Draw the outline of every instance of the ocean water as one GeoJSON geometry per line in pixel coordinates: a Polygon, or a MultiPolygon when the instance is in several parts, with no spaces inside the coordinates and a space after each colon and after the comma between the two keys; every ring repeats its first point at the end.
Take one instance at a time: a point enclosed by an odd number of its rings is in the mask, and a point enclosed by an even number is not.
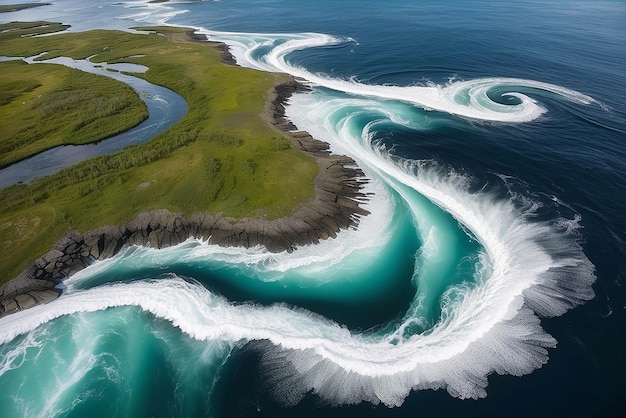
{"type": "Polygon", "coordinates": [[[55,302],[0,319],[0,408],[4,416],[120,416],[301,417],[528,416],[617,417],[626,414],[622,385],[626,377],[626,216],[626,3],[622,1],[447,1],[267,1],[229,0],[148,5],[143,2],[57,0],[50,6],[0,15],[2,21],[43,19],[70,23],[73,31],[160,23],[193,26],[213,39],[228,43],[239,64],[265,71],[287,71],[311,85],[312,92],[292,96],[286,114],[300,128],[354,158],[370,180],[366,192],[373,194],[358,230],[343,231],[336,239],[281,254],[271,254],[262,249],[219,248],[193,239],[170,249],[131,248],[112,259],[98,263],[66,280],[67,292],[55,302]]]}

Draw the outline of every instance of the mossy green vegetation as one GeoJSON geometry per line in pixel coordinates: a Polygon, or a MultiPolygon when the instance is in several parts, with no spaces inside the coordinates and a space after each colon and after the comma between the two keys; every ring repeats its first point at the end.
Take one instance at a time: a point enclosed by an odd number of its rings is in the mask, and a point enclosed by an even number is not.
{"type": "Polygon", "coordinates": [[[124,131],[140,123],[148,117],[146,105],[134,90],[122,82],[58,65],[48,64],[27,64],[22,61],[0,62],[0,71],[4,76],[0,82],[0,161],[0,168],[53,147],[65,144],[81,144],[95,142],[124,131]]]}
{"type": "Polygon", "coordinates": [[[286,80],[286,76],[225,65],[219,60],[220,52],[209,44],[185,41],[185,29],[163,28],[146,28],[150,34],[136,34],[114,31],[92,31],[78,34],[68,33],[38,38],[15,38],[1,42],[0,55],[31,56],[47,50],[47,56],[67,56],[77,59],[89,57],[95,62],[129,62],[148,66],[149,70],[141,76],[153,83],[172,89],[185,98],[189,106],[188,114],[178,123],[146,144],[130,147],[117,153],[88,160],[31,183],[14,185],[0,191],[0,282],[5,282],[20,273],[29,262],[49,250],[56,239],[72,228],[84,231],[101,226],[121,224],[142,211],[163,208],[176,212],[189,213],[203,211],[234,217],[265,217],[269,219],[289,215],[306,199],[314,197],[313,181],[318,169],[314,159],[294,148],[288,139],[272,128],[263,117],[263,110],[272,86],[286,80]]]}
{"type": "Polygon", "coordinates": [[[0,13],[12,12],[37,7],[49,5],[52,3],[17,3],[19,4],[0,5],[0,13]]]}
{"type": "MultiPolygon", "coordinates": [[[[42,21],[34,21],[32,22],[14,22],[2,24],[2,30],[0,30],[0,45],[7,40],[37,36],[38,35],[49,34],[63,31],[70,27],[69,25],[64,25],[60,23],[54,23],[42,21]]],[[[0,51],[4,56],[9,55],[1,51],[0,51]]]]}

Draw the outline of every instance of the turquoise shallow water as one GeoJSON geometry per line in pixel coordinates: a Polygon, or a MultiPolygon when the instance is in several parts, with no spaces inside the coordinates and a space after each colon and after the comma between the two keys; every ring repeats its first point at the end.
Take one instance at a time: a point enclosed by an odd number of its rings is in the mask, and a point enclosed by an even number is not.
{"type": "Polygon", "coordinates": [[[96,313],[80,314],[62,318],[44,325],[28,337],[20,337],[1,348],[3,356],[16,355],[15,360],[24,364],[18,369],[3,373],[3,386],[16,388],[10,399],[3,397],[2,406],[13,416],[100,416],[169,415],[176,414],[190,416],[207,413],[211,410],[210,398],[204,390],[214,385],[220,368],[230,352],[230,345],[221,343],[199,345],[179,331],[163,324],[136,308],[118,308],[96,313]],[[189,357],[196,360],[192,363],[188,362],[189,357]]]}
{"type": "Polygon", "coordinates": [[[116,28],[164,22],[196,26],[214,39],[228,42],[240,64],[268,71],[286,71],[312,82],[313,92],[294,96],[286,112],[297,126],[330,143],[333,150],[353,157],[371,180],[367,190],[372,196],[358,231],[346,231],[334,240],[286,254],[269,254],[262,249],[224,249],[193,241],[162,251],[134,248],[109,261],[99,263],[66,281],[67,291],[57,302],[0,320],[0,407],[10,416],[373,416],[618,416],[625,410],[620,388],[624,373],[624,233],[624,97],[626,64],[623,2],[445,2],[254,2],[243,0],[155,5],[59,0],[52,6],[7,15],[7,20],[44,19],[64,21],[79,30],[95,27],[116,28]]]}

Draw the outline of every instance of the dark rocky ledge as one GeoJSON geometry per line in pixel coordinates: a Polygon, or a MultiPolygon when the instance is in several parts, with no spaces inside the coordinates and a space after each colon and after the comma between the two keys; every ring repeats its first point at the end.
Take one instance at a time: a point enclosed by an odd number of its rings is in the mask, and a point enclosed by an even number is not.
{"type": "Polygon", "coordinates": [[[222,42],[209,41],[208,37],[205,34],[197,33],[195,29],[188,29],[185,33],[186,38],[191,41],[198,42],[209,43],[220,52],[220,59],[224,64],[236,66],[237,64],[236,60],[230,51],[230,47],[226,44],[222,42]]]}
{"type": "Polygon", "coordinates": [[[68,277],[98,260],[103,260],[113,256],[126,247],[140,245],[161,248],[173,246],[193,237],[223,246],[235,246],[248,247],[262,245],[272,252],[291,251],[300,246],[335,237],[341,229],[355,228],[359,222],[359,218],[370,213],[359,206],[368,199],[361,189],[367,181],[362,172],[350,157],[330,154],[328,144],[314,139],[306,132],[298,130],[284,115],[286,100],[295,92],[307,88],[294,80],[275,87],[265,110],[265,116],[276,128],[289,137],[297,147],[316,158],[319,166],[319,172],[314,181],[316,197],[302,204],[291,216],[273,220],[258,218],[234,219],[206,213],[196,213],[189,215],[160,210],[141,213],[122,225],[103,227],[85,232],[71,231],[57,242],[52,250],[36,260],[17,277],[0,288],[0,316],[12,313],[54,300],[62,292],[55,287],[68,277]]]}

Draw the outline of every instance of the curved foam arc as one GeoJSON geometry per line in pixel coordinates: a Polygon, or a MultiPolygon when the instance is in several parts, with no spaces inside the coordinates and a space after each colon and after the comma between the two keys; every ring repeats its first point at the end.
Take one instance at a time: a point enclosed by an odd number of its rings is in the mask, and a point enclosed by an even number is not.
{"type": "Polygon", "coordinates": [[[371,178],[380,178],[397,193],[411,212],[414,226],[422,240],[422,245],[416,256],[415,270],[412,279],[417,291],[414,299],[404,318],[404,323],[394,332],[394,337],[403,341],[405,328],[412,322],[425,325],[423,314],[434,301],[423,297],[432,284],[445,283],[449,279],[446,275],[453,275],[448,268],[454,258],[455,249],[458,244],[458,225],[452,225],[434,209],[435,205],[419,194],[415,194],[415,189],[395,180],[393,176],[384,173],[377,164],[368,163],[363,159],[376,153],[368,143],[364,148],[357,139],[362,134],[369,138],[368,133],[379,124],[390,121],[408,127],[420,127],[407,115],[397,113],[403,111],[394,104],[388,102],[383,105],[370,99],[345,98],[345,99],[315,100],[314,94],[299,97],[287,111],[290,116],[321,137],[328,139],[333,136],[338,138],[330,143],[334,152],[352,155],[371,178]],[[352,119],[359,119],[365,109],[373,120],[361,128],[358,123],[352,123],[352,119]],[[323,115],[311,121],[304,120],[292,113],[307,112],[308,116],[323,115]],[[312,106],[303,108],[298,107],[299,100],[310,102],[312,106]],[[356,109],[353,113],[347,112],[346,109],[356,109]],[[333,117],[336,112],[339,116],[333,117]]]}
{"type": "Polygon", "coordinates": [[[200,259],[232,266],[240,266],[258,279],[265,281],[281,281],[285,272],[297,272],[300,278],[319,284],[328,281],[331,277],[318,274],[330,268],[339,269],[348,257],[356,257],[360,269],[364,270],[377,260],[382,248],[386,246],[394,233],[393,216],[395,203],[387,190],[382,186],[381,182],[374,179],[363,186],[363,192],[378,197],[361,205],[372,213],[361,218],[358,227],[341,231],[335,239],[321,241],[316,244],[304,245],[291,252],[271,253],[260,245],[251,248],[233,247],[223,247],[193,238],[173,247],[158,249],[146,247],[132,248],[109,259],[96,262],[87,269],[76,274],[64,281],[68,289],[89,287],[89,278],[118,266],[123,266],[130,269],[147,265],[164,267],[176,263],[193,262],[200,259]]]}
{"type": "Polygon", "coordinates": [[[521,374],[526,373],[543,364],[546,358],[545,348],[554,345],[554,340],[542,331],[532,311],[523,308],[522,290],[533,283],[538,272],[558,266],[547,257],[535,258],[542,250],[532,242],[533,235],[550,232],[548,227],[516,221],[520,216],[507,204],[494,202],[482,196],[474,197],[463,194],[457,184],[428,171],[418,172],[421,183],[416,183],[409,174],[388,160],[369,157],[383,173],[391,173],[403,182],[422,189],[426,193],[443,189],[453,199],[438,198],[466,219],[479,238],[483,238],[495,263],[490,276],[476,289],[468,289],[465,296],[428,335],[415,335],[399,344],[391,344],[389,335],[375,336],[354,335],[348,330],[318,316],[280,306],[265,308],[250,306],[233,306],[205,290],[180,280],[169,280],[102,287],[66,295],[53,304],[16,314],[4,319],[8,337],[32,328],[57,316],[85,310],[98,310],[113,306],[138,305],[158,316],[167,319],[193,337],[199,339],[224,339],[230,341],[268,339],[278,348],[278,352],[268,351],[267,362],[271,363],[277,359],[286,359],[279,377],[272,377],[293,387],[297,375],[302,394],[310,387],[322,396],[344,404],[363,400],[398,405],[413,387],[447,387],[450,392],[461,397],[483,396],[487,375],[493,371],[521,374]],[[493,233],[483,234],[484,223],[473,224],[472,217],[485,220],[472,212],[455,206],[454,202],[464,197],[470,207],[490,209],[483,214],[489,219],[504,219],[503,225],[493,233]],[[352,391],[335,393],[330,390],[338,375],[349,376],[352,391]]]}
{"type": "MultiPolygon", "coordinates": [[[[116,306],[135,305],[171,322],[192,337],[202,340],[268,340],[274,345],[265,352],[264,360],[278,391],[292,391],[286,400],[294,403],[310,389],[329,401],[341,403],[369,402],[399,405],[413,388],[447,388],[450,393],[463,398],[483,396],[488,374],[494,372],[520,375],[531,371],[547,361],[546,347],[554,347],[555,341],[540,328],[538,318],[526,305],[538,306],[543,314],[559,314],[562,306],[554,307],[550,304],[563,297],[572,306],[588,297],[592,276],[580,277],[588,271],[589,263],[575,243],[575,231],[564,232],[547,223],[531,223],[509,201],[497,201],[484,194],[470,194],[464,187],[463,178],[446,175],[412,161],[395,161],[384,149],[371,145],[367,129],[356,136],[344,118],[336,125],[327,122],[332,111],[322,102],[313,102],[312,95],[295,95],[287,114],[299,127],[331,142],[332,147],[345,150],[369,173],[378,175],[408,201],[416,217],[421,216],[419,206],[411,205],[410,189],[425,196],[450,213],[482,242],[486,252],[483,268],[476,273],[478,286],[457,289],[464,296],[446,308],[442,320],[427,334],[416,334],[397,343],[393,342],[394,334],[356,334],[318,315],[284,306],[261,307],[250,305],[232,305],[205,289],[178,279],[121,284],[68,293],[52,304],[33,308],[2,319],[4,342],[58,316],[84,311],[94,311],[116,306]],[[565,284],[577,284],[569,295],[559,292],[564,280],[557,273],[572,266],[579,269],[565,284]],[[542,247],[547,237],[559,245],[542,247]]],[[[407,317],[398,328],[414,318],[407,317]]],[[[352,85],[363,86],[356,83],[338,81],[352,85]]]]}
{"type": "Polygon", "coordinates": [[[441,361],[440,356],[435,353],[428,337],[413,340],[401,345],[391,345],[384,339],[351,334],[349,330],[317,315],[283,306],[261,307],[250,305],[232,305],[226,300],[211,293],[207,290],[178,278],[110,285],[67,294],[53,304],[22,311],[3,320],[6,331],[0,341],[6,343],[20,333],[21,325],[32,329],[59,316],[83,312],[91,312],[119,306],[139,306],[158,317],[168,320],[194,338],[202,340],[222,339],[228,341],[269,339],[273,343],[287,349],[311,350],[337,364],[344,370],[360,372],[369,376],[386,376],[413,369],[418,362],[441,361]]]}
{"type": "MultiPolygon", "coordinates": [[[[366,129],[362,138],[355,138],[351,131],[328,123],[334,108],[341,108],[335,103],[325,103],[308,95],[293,96],[287,115],[300,127],[319,137],[323,137],[354,158],[365,171],[377,173],[397,190],[396,181],[427,197],[450,213],[474,234],[486,249],[491,270],[476,289],[467,289],[461,303],[450,310],[445,318],[424,340],[437,336],[443,341],[454,339],[453,350],[443,350],[440,346],[436,357],[429,357],[425,364],[463,356],[472,351],[470,346],[485,345],[486,336],[507,328],[511,330],[510,341],[517,342],[515,334],[524,335],[523,329],[529,326],[534,336],[531,343],[539,347],[551,347],[555,342],[537,326],[538,322],[532,311],[522,308],[524,302],[529,303],[544,315],[556,315],[565,311],[558,301],[559,297],[569,300],[569,307],[593,296],[590,287],[593,281],[592,267],[577,244],[567,242],[576,238],[573,230],[562,233],[548,224],[531,223],[524,220],[524,214],[514,208],[511,202],[495,200],[484,194],[471,194],[465,191],[462,178],[443,175],[434,170],[425,169],[415,162],[406,161],[400,165],[389,157],[383,149],[373,147],[366,129]],[[547,277],[562,269],[567,269],[573,265],[580,270],[567,279],[572,283],[560,283],[547,277]],[[546,235],[561,244],[548,247],[557,255],[557,259],[538,244],[546,235]],[[558,289],[580,281],[571,294],[559,294],[558,289]],[[563,255],[554,248],[572,246],[571,254],[563,255]],[[502,326],[512,321],[519,321],[518,328],[502,326]],[[537,284],[547,287],[539,291],[533,289],[537,284]]],[[[535,360],[523,359],[524,349],[519,356],[512,355],[503,365],[497,362],[484,368],[487,373],[504,369],[518,361],[527,365],[518,369],[528,372],[544,363],[546,353],[537,349],[535,360]]],[[[448,390],[463,396],[475,396],[480,392],[478,386],[468,392],[459,392],[447,381],[448,390]]],[[[345,99],[346,106],[354,99],[345,99]]],[[[523,347],[525,341],[517,341],[523,347]]],[[[423,339],[420,335],[412,339],[423,339]]]]}
{"type": "Polygon", "coordinates": [[[165,25],[167,21],[179,15],[187,13],[189,10],[176,10],[165,3],[156,2],[134,1],[125,1],[119,3],[126,9],[135,11],[129,14],[122,15],[117,19],[125,19],[132,20],[136,22],[145,22],[165,25]]]}
{"type": "Polygon", "coordinates": [[[335,45],[352,40],[314,33],[290,34],[261,34],[216,32],[199,29],[212,39],[230,44],[232,52],[240,65],[262,70],[287,73],[316,85],[351,94],[391,100],[398,100],[413,104],[428,110],[435,110],[468,118],[487,121],[517,123],[532,121],[547,111],[525,94],[513,91],[503,95],[518,97],[520,104],[510,105],[498,103],[490,99],[487,93],[494,88],[530,88],[554,93],[568,100],[582,104],[588,104],[597,102],[591,97],[557,85],[530,80],[515,78],[484,78],[475,80],[450,82],[448,85],[408,86],[371,85],[360,83],[353,79],[343,80],[312,73],[304,68],[293,65],[287,61],[287,56],[293,52],[315,47],[335,45]],[[254,52],[264,48],[271,48],[260,60],[253,57],[254,52]]]}
{"type": "MultiPolygon", "coordinates": [[[[524,266],[523,270],[531,279],[524,281],[516,281],[519,293],[537,282],[537,274],[559,265],[553,261],[549,255],[535,243],[535,239],[550,231],[550,226],[525,222],[522,213],[518,213],[509,201],[496,201],[485,194],[470,194],[464,190],[463,178],[442,176],[439,172],[423,169],[418,163],[404,160],[404,167],[393,161],[383,149],[372,147],[368,133],[364,133],[365,138],[354,137],[349,130],[326,123],[337,104],[329,104],[330,110],[323,109],[327,105],[309,95],[293,96],[287,115],[299,126],[317,136],[325,138],[342,151],[347,153],[357,160],[358,164],[369,172],[376,173],[401,194],[401,190],[393,184],[398,182],[413,189],[438,205],[451,214],[477,237],[486,249],[493,264],[494,276],[498,277],[514,271],[517,266],[524,266]],[[520,262],[515,258],[526,253],[527,264],[520,262]],[[515,251],[516,244],[522,247],[524,251],[515,251]],[[496,225],[494,219],[500,220],[496,225]]],[[[346,99],[347,104],[351,104],[351,99],[346,99]]],[[[581,254],[582,261],[587,259],[581,254]]],[[[495,283],[492,279],[487,283],[495,283]]],[[[419,209],[414,207],[414,213],[419,209]]],[[[405,201],[409,199],[405,194],[405,201]]]]}
{"type": "Polygon", "coordinates": [[[209,257],[214,260],[232,264],[244,264],[254,269],[259,273],[273,273],[291,271],[297,271],[306,276],[314,277],[318,272],[339,264],[349,256],[362,253],[374,257],[389,241],[393,233],[391,226],[394,210],[394,201],[379,181],[373,180],[365,184],[362,191],[366,194],[379,196],[360,205],[371,212],[369,216],[360,218],[358,228],[343,230],[334,240],[324,240],[316,244],[302,246],[292,252],[270,253],[260,246],[252,249],[231,248],[207,245],[198,246],[184,258],[209,257]]]}
{"type": "MultiPolygon", "coordinates": [[[[413,167],[403,169],[389,159],[379,150],[371,148],[371,144],[363,144],[357,139],[351,137],[350,131],[333,126],[327,127],[322,120],[302,120],[308,116],[318,114],[325,115],[317,101],[313,101],[313,108],[302,107],[299,103],[307,99],[304,95],[293,99],[288,115],[298,125],[315,135],[329,139],[337,136],[336,131],[342,136],[336,140],[341,143],[341,148],[356,159],[358,164],[369,172],[377,173],[408,202],[418,220],[418,224],[423,224],[425,220],[420,208],[412,204],[411,199],[396,183],[400,183],[418,192],[443,208],[469,229],[484,246],[492,263],[493,273],[485,285],[493,287],[499,280],[505,283],[506,275],[514,272],[515,263],[511,256],[513,252],[501,237],[511,239],[508,229],[518,229],[518,215],[506,203],[492,202],[489,198],[472,196],[448,184],[434,173],[413,173],[413,167]],[[490,219],[509,220],[510,224],[501,225],[504,230],[494,230],[490,225],[490,219]],[[327,129],[320,133],[322,125],[327,129]],[[479,200],[487,200],[486,204],[479,200]],[[437,184],[431,184],[434,179],[437,184]]],[[[499,310],[485,315],[480,329],[476,334],[481,335],[502,319],[507,313],[514,298],[521,295],[522,291],[534,283],[537,273],[552,267],[549,257],[529,240],[524,249],[530,257],[524,269],[530,279],[514,281],[518,289],[503,296],[505,300],[499,306],[499,310]]],[[[469,307],[479,309],[480,305],[469,307]]],[[[430,226],[423,226],[430,231],[430,226]]],[[[326,120],[326,115],[320,118],[326,120]]]]}
{"type": "Polygon", "coordinates": [[[509,332],[497,336],[495,343],[486,335],[478,342],[486,347],[460,350],[458,355],[442,360],[439,354],[449,346],[458,346],[459,333],[443,333],[435,338],[431,336],[410,339],[406,343],[395,345],[384,339],[354,335],[348,330],[316,315],[281,306],[263,308],[249,305],[234,306],[203,288],[175,278],[151,282],[138,282],[99,287],[85,291],[68,294],[53,304],[33,308],[3,319],[5,332],[2,343],[10,340],[26,327],[31,329],[62,315],[100,310],[118,306],[136,305],[156,316],[167,320],[195,339],[232,341],[251,340],[269,340],[280,351],[273,353],[271,347],[266,355],[272,362],[289,358],[282,366],[296,368],[280,380],[289,381],[289,388],[304,386],[301,390],[305,393],[314,369],[322,368],[324,376],[316,376],[314,388],[325,398],[342,403],[352,403],[366,400],[374,403],[383,402],[389,405],[399,405],[413,387],[445,388],[460,397],[480,396],[483,385],[475,383],[495,369],[520,374],[531,370],[544,361],[538,348],[555,342],[539,330],[533,320],[526,320],[519,326],[510,326],[505,320],[497,325],[509,332]],[[368,394],[358,390],[346,393],[341,397],[328,392],[338,374],[350,378],[344,382],[351,388],[367,388],[368,394]],[[503,337],[509,347],[504,354],[499,340],[503,337]],[[494,346],[497,350],[496,356],[484,358],[483,354],[495,351],[494,346]],[[505,356],[504,366],[497,363],[501,356],[505,356]],[[511,357],[521,364],[510,365],[511,357]],[[526,339],[528,335],[534,336],[530,345],[526,339]],[[473,382],[471,388],[464,388],[468,381],[473,382]],[[525,344],[533,348],[525,350],[525,344]]]}

